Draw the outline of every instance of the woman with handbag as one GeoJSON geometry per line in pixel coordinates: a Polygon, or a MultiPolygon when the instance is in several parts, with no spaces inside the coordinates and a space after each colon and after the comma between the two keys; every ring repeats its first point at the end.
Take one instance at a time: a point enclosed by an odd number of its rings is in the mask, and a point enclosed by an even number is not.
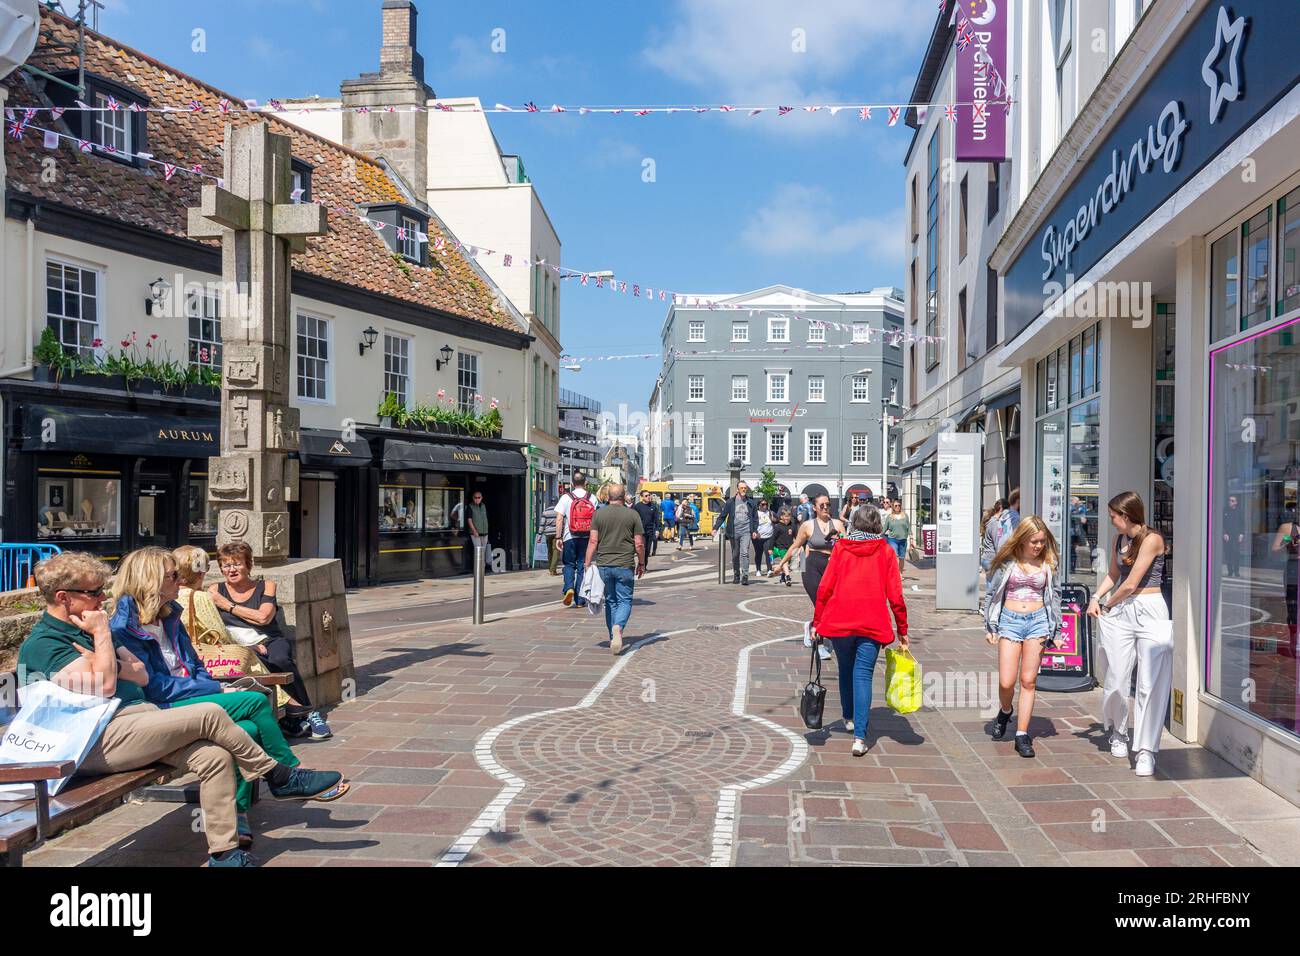
{"type": "MultiPolygon", "coordinates": [[[[845,530],[844,524],[838,519],[831,516],[829,495],[819,494],[812,503],[814,517],[801,523],[786,556],[778,562],[776,569],[783,576],[789,573],[790,564],[799,554],[801,549],[807,550],[803,564],[802,581],[805,590],[815,609],[820,583],[829,563],[834,543],[845,530]]],[[[812,647],[812,621],[805,623],[804,646],[812,647]]],[[[820,645],[819,650],[822,654],[822,659],[829,659],[831,652],[825,645],[820,645]]]]}
{"type": "Polygon", "coordinates": [[[854,734],[851,754],[862,757],[867,751],[867,730],[871,703],[873,670],[882,648],[894,642],[896,629],[900,647],[908,649],[907,611],[895,553],[885,540],[879,513],[873,508],[859,508],[852,514],[850,531],[836,543],[818,588],[812,629],[819,640],[830,639],[838,662],[841,709],[846,729],[854,734]]]}
{"type": "MultiPolygon", "coordinates": [[[[227,691],[205,670],[186,633],[179,603],[180,574],[173,555],[159,547],[147,547],[127,554],[120,563],[112,585],[116,606],[109,623],[114,637],[143,663],[149,679],[143,690],[147,701],[163,708],[215,702],[273,759],[286,767],[295,768],[299,762],[281,732],[267,694],[254,690],[227,691]]],[[[247,816],[252,796],[252,783],[241,775],[235,791],[239,847],[246,850],[252,845],[253,835],[247,816]]],[[[338,772],[302,771],[318,778],[319,790],[314,799],[331,800],[343,795],[349,788],[338,772]]]]}
{"type": "Polygon", "coordinates": [[[293,679],[287,690],[289,698],[282,728],[290,737],[310,736],[314,739],[330,739],[332,733],[319,711],[312,707],[307,690],[296,663],[293,640],[283,634],[278,623],[275,583],[252,579],[253,562],[252,549],[241,540],[221,545],[218,552],[223,581],[210,586],[208,590],[228,630],[237,643],[251,647],[272,673],[290,673],[293,679]]]}
{"type": "Polygon", "coordinates": [[[1020,688],[1020,709],[1015,736],[1015,750],[1024,759],[1036,756],[1028,733],[1036,692],[1036,682],[1044,649],[1053,644],[1062,624],[1059,578],[1059,551],[1053,535],[1041,517],[1025,516],[1004,540],[991,562],[984,612],[987,643],[998,648],[1000,708],[991,735],[994,740],[1003,740],[1012,713],[1013,697],[1018,681],[1020,688]]]}

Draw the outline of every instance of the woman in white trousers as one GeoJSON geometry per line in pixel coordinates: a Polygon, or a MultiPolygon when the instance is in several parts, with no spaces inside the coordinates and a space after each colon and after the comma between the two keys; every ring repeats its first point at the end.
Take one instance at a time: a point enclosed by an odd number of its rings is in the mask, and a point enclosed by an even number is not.
{"type": "Polygon", "coordinates": [[[1117,535],[1108,572],[1086,612],[1097,621],[1100,634],[1098,657],[1104,674],[1102,703],[1103,721],[1110,729],[1111,755],[1127,759],[1131,750],[1136,754],[1135,771],[1138,776],[1152,776],[1172,684],[1173,627],[1161,590],[1165,567],[1166,542],[1158,532],[1146,525],[1143,501],[1135,492],[1122,492],[1109,502],[1109,516],[1117,535]],[[1129,737],[1129,690],[1135,665],[1137,669],[1133,734],[1129,737]]]}

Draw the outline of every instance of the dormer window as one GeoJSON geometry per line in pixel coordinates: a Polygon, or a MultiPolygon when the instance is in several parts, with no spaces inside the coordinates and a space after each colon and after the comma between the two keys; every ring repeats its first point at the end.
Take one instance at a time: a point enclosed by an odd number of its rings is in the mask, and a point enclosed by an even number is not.
{"type": "Polygon", "coordinates": [[[292,168],[291,201],[295,203],[308,203],[312,201],[311,188],[311,180],[313,167],[301,160],[294,158],[291,162],[292,168]]]}
{"type": "MultiPolygon", "coordinates": [[[[143,161],[136,158],[139,153],[147,152],[147,108],[150,100],[139,92],[116,81],[88,72],[84,77],[85,91],[83,96],[78,96],[75,91],[51,84],[47,92],[54,104],[68,109],[63,118],[72,134],[95,145],[95,153],[131,165],[143,165],[143,161]],[[94,107],[90,110],[75,109],[78,99],[94,107]]],[[[77,73],[64,71],[59,77],[75,84],[77,73]]]]}
{"type": "Polygon", "coordinates": [[[416,208],[400,204],[371,205],[365,212],[369,220],[383,224],[383,228],[377,230],[391,250],[408,261],[418,265],[426,265],[428,238],[428,216],[416,208]]]}

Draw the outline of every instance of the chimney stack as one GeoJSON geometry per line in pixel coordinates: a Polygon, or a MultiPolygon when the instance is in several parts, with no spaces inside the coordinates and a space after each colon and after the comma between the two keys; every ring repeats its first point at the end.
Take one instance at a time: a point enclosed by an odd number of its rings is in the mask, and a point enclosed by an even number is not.
{"type": "Polygon", "coordinates": [[[416,49],[418,12],[413,0],[383,0],[381,12],[380,72],[367,73],[341,84],[342,105],[349,110],[343,114],[343,141],[346,146],[376,158],[383,157],[406,181],[420,202],[427,202],[428,118],[424,108],[435,93],[425,85],[423,59],[416,49]],[[357,107],[368,107],[371,113],[355,113],[357,107]],[[397,109],[391,113],[384,111],[391,106],[397,109]]]}
{"type": "Polygon", "coordinates": [[[384,0],[382,10],[382,44],[380,54],[380,74],[410,76],[423,84],[424,78],[423,59],[416,49],[418,11],[412,0],[384,0]]]}

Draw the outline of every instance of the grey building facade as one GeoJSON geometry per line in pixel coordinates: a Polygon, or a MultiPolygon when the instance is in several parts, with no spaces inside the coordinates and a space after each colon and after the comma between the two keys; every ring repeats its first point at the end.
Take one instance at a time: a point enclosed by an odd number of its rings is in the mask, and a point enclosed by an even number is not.
{"type": "Polygon", "coordinates": [[[663,480],[727,484],[731,459],[742,461],[742,477],[753,485],[764,467],[772,468],[788,496],[826,492],[837,503],[849,492],[887,493],[898,482],[899,437],[891,419],[903,413],[902,291],[888,286],[863,293],[815,294],[783,285],[741,295],[690,295],[670,308],[662,332],[664,362],[652,401],[651,456],[663,480]]]}
{"type": "Polygon", "coordinates": [[[595,475],[602,462],[603,452],[599,444],[600,402],[568,389],[559,389],[558,418],[560,445],[559,483],[566,489],[572,486],[572,474],[579,470],[590,476],[595,475]]]}

